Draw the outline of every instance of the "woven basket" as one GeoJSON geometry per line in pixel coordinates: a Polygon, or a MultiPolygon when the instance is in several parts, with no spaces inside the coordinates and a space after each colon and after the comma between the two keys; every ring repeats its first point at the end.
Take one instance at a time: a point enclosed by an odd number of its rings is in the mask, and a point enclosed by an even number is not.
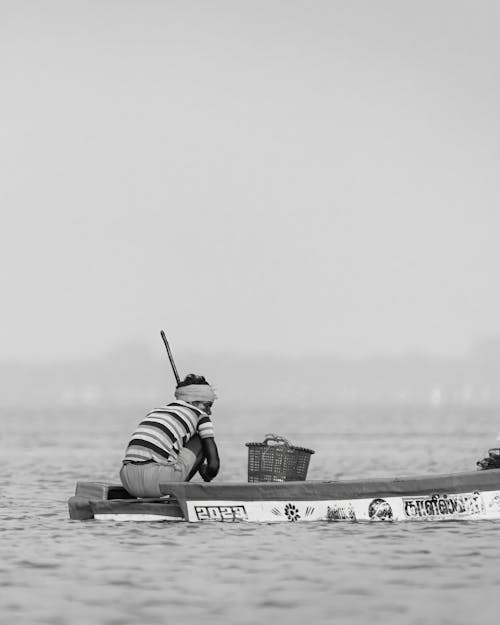
{"type": "Polygon", "coordinates": [[[284,437],[267,434],[263,443],[246,443],[248,450],[248,482],[271,482],[302,481],[306,479],[310,458],[314,451],[306,448],[293,446],[284,437]]]}

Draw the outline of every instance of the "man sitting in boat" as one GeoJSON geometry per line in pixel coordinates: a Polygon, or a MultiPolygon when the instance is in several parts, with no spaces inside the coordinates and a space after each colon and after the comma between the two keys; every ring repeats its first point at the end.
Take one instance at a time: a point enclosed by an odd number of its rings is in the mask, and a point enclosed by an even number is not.
{"type": "Polygon", "coordinates": [[[128,445],[120,473],[121,482],[127,491],[135,497],[157,497],[161,496],[159,483],[188,481],[198,472],[205,481],[211,481],[219,472],[219,459],[212,422],[210,418],[212,406],[216,398],[214,390],[203,376],[190,374],[176,386],[175,401],[148,413],[135,430],[128,445]]]}

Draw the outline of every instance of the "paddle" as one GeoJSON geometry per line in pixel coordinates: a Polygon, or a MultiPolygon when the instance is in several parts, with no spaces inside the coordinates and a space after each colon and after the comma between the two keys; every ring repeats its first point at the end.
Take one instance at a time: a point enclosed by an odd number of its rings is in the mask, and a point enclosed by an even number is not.
{"type": "Polygon", "coordinates": [[[175,364],[173,358],[168,341],[165,334],[163,330],[161,332],[161,336],[165,345],[170,362],[176,379],[177,385],[180,383],[180,378],[175,364]]]}

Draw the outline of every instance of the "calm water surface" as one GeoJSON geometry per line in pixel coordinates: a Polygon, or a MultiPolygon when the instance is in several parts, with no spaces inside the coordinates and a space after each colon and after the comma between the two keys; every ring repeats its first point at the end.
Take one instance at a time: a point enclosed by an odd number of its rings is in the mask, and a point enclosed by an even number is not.
{"type": "MultiPolygon", "coordinates": [[[[68,519],[66,499],[73,494],[76,479],[116,481],[125,441],[145,410],[129,408],[39,411],[3,410],[1,439],[2,499],[0,506],[0,623],[100,624],[213,623],[346,623],[467,623],[497,618],[500,583],[500,522],[432,522],[409,524],[286,523],[273,525],[75,522],[68,519]]],[[[469,470],[494,442],[500,423],[496,411],[399,408],[318,409],[308,422],[301,410],[257,410],[221,407],[215,418],[223,466],[219,480],[246,480],[246,441],[260,441],[269,430],[287,436],[295,443],[315,449],[309,472],[310,479],[350,478],[469,470]]]]}

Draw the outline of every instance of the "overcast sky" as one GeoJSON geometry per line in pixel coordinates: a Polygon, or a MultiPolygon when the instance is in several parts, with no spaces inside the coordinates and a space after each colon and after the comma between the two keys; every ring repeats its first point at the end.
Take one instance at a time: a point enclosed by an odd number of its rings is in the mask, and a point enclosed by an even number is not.
{"type": "Polygon", "coordinates": [[[463,353],[479,338],[500,335],[500,113],[500,5],[495,1],[295,1],[291,0],[203,1],[97,0],[28,2],[0,0],[0,200],[1,204],[0,259],[1,297],[0,360],[38,360],[95,355],[133,339],[157,348],[164,327],[176,351],[185,350],[349,355],[392,354],[413,350],[445,355],[463,353]]]}

